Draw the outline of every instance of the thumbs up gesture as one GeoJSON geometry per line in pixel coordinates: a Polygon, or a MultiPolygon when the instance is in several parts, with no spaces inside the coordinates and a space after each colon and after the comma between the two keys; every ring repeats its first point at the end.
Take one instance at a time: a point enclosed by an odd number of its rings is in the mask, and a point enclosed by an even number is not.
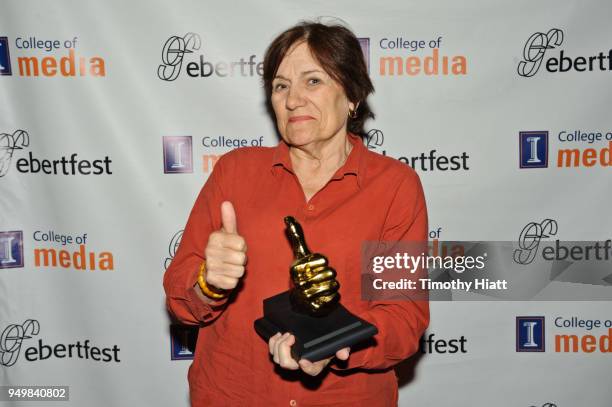
{"type": "Polygon", "coordinates": [[[221,205],[222,228],[210,234],[205,252],[206,260],[206,283],[220,289],[230,290],[236,287],[245,270],[247,245],[244,238],[238,234],[236,216],[234,208],[231,202],[225,201],[221,205]]]}

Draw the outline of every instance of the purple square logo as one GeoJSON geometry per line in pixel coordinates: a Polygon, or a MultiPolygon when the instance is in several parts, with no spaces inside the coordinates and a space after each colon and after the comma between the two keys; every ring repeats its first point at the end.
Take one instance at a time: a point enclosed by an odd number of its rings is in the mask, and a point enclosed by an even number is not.
{"type": "Polygon", "coordinates": [[[198,327],[189,326],[174,324],[170,325],[171,345],[171,360],[193,360],[197,341],[198,331],[198,327]]]}
{"type": "Polygon", "coordinates": [[[0,76],[5,75],[12,75],[9,46],[7,37],[0,37],[0,76]]]}
{"type": "Polygon", "coordinates": [[[193,163],[192,140],[192,136],[163,136],[163,143],[164,174],[185,173],[193,173],[193,163]]]}
{"type": "Polygon", "coordinates": [[[24,267],[23,238],[23,231],[9,231],[7,232],[0,232],[0,269],[15,268],[19,268],[24,267]]]}
{"type": "Polygon", "coordinates": [[[369,74],[370,72],[370,38],[358,38],[364,58],[368,72],[369,74]]]}
{"type": "Polygon", "coordinates": [[[548,131],[524,131],[519,133],[519,167],[523,169],[530,168],[548,168],[548,131]]]}

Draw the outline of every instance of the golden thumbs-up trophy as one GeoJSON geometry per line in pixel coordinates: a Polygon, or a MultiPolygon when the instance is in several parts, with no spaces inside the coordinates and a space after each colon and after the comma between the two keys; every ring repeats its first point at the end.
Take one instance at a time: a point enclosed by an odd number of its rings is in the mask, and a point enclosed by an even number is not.
{"type": "Polygon", "coordinates": [[[311,252],[308,248],[301,225],[291,215],[284,218],[286,227],[285,232],[293,250],[294,260],[290,267],[290,274],[294,287],[290,290],[264,300],[264,317],[254,321],[255,329],[262,338],[267,341],[278,332],[282,333],[289,332],[297,338],[292,348],[292,355],[295,360],[303,358],[313,362],[332,356],[339,350],[345,347],[349,347],[374,335],[378,332],[377,328],[368,322],[352,314],[340,304],[340,285],[336,279],[336,271],[329,266],[328,260],[324,255],[311,252]]]}
{"type": "Polygon", "coordinates": [[[295,260],[291,266],[290,272],[294,287],[291,293],[291,301],[295,308],[314,315],[323,315],[330,312],[339,301],[340,297],[339,290],[340,286],[336,279],[336,273],[334,269],[329,267],[327,258],[319,253],[312,254],[306,244],[303,231],[300,224],[291,216],[287,216],[284,220],[287,227],[286,232],[292,246],[295,260]]]}

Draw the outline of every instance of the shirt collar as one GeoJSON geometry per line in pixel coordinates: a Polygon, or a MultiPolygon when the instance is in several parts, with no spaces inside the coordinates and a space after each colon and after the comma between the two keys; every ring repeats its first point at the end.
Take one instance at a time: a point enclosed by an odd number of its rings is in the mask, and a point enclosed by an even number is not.
{"type": "MultiPolygon", "coordinates": [[[[341,168],[340,167],[331,179],[337,179],[341,178],[345,175],[351,174],[356,176],[359,187],[361,187],[365,173],[365,163],[367,150],[362,140],[359,136],[349,133],[348,138],[353,147],[346,161],[341,168]]],[[[281,168],[293,173],[289,152],[289,147],[282,139],[274,149],[272,163],[271,167],[274,174],[278,174],[281,168]]]]}

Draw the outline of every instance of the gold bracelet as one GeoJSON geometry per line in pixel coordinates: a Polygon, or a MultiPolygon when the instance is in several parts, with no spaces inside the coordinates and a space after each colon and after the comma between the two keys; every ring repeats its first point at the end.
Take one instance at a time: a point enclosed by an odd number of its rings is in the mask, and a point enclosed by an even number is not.
{"type": "Polygon", "coordinates": [[[206,275],[205,260],[201,265],[199,271],[198,278],[197,282],[203,294],[212,299],[217,300],[223,299],[227,296],[227,292],[223,290],[215,288],[211,286],[209,287],[206,282],[205,275],[206,275]]]}

